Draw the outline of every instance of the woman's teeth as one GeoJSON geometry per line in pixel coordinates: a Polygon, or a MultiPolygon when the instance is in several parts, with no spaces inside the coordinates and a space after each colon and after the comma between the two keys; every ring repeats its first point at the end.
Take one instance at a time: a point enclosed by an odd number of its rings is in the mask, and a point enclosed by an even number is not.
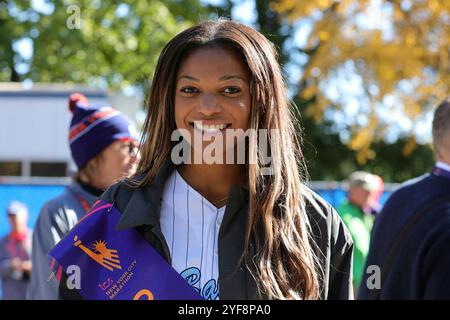
{"type": "Polygon", "coordinates": [[[194,127],[199,130],[205,133],[215,133],[226,128],[227,126],[227,124],[223,124],[209,125],[203,124],[200,122],[194,122],[194,127]]]}

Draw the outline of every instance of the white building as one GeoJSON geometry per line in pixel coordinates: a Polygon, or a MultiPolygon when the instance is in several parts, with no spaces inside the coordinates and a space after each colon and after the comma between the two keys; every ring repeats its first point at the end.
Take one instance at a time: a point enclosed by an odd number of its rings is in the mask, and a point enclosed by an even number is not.
{"type": "Polygon", "coordinates": [[[142,99],[135,96],[130,97],[119,93],[90,88],[85,86],[62,84],[50,84],[36,83],[28,88],[21,83],[0,83],[0,176],[19,176],[23,177],[50,176],[57,177],[66,176],[76,168],[71,158],[68,142],[68,132],[71,116],[68,106],[68,98],[72,92],[80,92],[87,96],[90,104],[98,104],[109,105],[123,112],[136,123],[138,114],[141,109],[142,99]]]}

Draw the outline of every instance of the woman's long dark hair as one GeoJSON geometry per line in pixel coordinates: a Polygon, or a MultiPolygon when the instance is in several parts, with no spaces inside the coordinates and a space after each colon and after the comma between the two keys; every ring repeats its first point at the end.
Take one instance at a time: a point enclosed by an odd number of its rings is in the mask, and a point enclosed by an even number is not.
{"type": "Polygon", "coordinates": [[[273,173],[269,176],[263,173],[256,139],[249,139],[248,158],[258,160],[248,164],[249,200],[248,223],[246,227],[244,260],[255,278],[261,293],[271,299],[315,299],[320,297],[320,280],[321,268],[310,238],[310,226],[306,212],[303,194],[305,190],[300,180],[306,176],[301,146],[294,125],[291,106],[286,94],[286,88],[277,59],[277,54],[273,44],[260,33],[248,26],[232,21],[221,20],[203,22],[182,32],[173,38],[163,49],[158,61],[152,83],[148,103],[148,111],[143,130],[144,134],[141,146],[141,160],[138,167],[138,175],[143,175],[144,179],[136,183],[135,187],[144,187],[150,183],[170,156],[172,147],[171,134],[175,130],[174,101],[177,71],[183,58],[194,48],[217,45],[232,48],[242,56],[251,74],[251,104],[250,129],[268,129],[269,134],[268,138],[269,142],[277,138],[277,143],[269,143],[269,152],[272,158],[273,173]],[[255,256],[249,257],[249,247],[251,243],[255,248],[255,256]],[[275,129],[279,137],[272,136],[270,129],[275,129]]]}

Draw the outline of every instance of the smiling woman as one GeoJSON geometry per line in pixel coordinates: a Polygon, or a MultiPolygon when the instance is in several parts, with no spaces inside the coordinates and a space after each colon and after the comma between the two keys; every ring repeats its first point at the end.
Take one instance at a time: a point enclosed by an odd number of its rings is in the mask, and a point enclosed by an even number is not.
{"type": "Polygon", "coordinates": [[[144,237],[178,273],[206,299],[352,299],[351,272],[353,243],[346,228],[332,207],[302,183],[302,177],[306,176],[300,142],[297,136],[275,48],[262,34],[247,26],[233,21],[220,20],[203,22],[178,34],[163,49],[158,61],[149,95],[148,113],[144,126],[141,147],[141,159],[135,176],[108,189],[102,198],[111,203],[123,214],[117,228],[136,228],[144,237]],[[244,146],[246,160],[242,163],[177,163],[170,157],[177,143],[170,138],[177,130],[182,132],[181,137],[192,155],[210,148],[211,140],[221,138],[229,131],[266,131],[267,151],[273,165],[269,173],[263,170],[265,161],[258,135],[249,135],[223,148],[223,156],[227,156],[238,146],[244,146]],[[193,142],[186,139],[187,135],[194,135],[193,142]]]}

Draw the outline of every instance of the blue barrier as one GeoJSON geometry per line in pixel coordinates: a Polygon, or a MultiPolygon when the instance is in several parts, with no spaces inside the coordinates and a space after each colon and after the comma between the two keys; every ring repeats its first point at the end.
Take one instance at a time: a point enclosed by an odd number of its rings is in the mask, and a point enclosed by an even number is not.
{"type": "MultiPolygon", "coordinates": [[[[0,184],[0,237],[6,235],[9,229],[9,225],[7,220],[6,209],[11,201],[16,200],[23,202],[28,206],[30,215],[29,220],[29,225],[32,229],[35,224],[42,206],[50,199],[62,193],[65,187],[61,185],[30,185],[0,184]]],[[[320,189],[315,191],[317,192],[334,207],[336,208],[346,199],[346,191],[342,189],[334,189],[320,190],[320,189]]],[[[385,202],[390,193],[386,191],[380,199],[381,205],[385,202]]]]}
{"type": "Polygon", "coordinates": [[[62,193],[64,189],[64,186],[58,185],[12,185],[8,184],[6,185],[0,185],[0,237],[1,237],[8,233],[9,227],[6,212],[7,207],[11,201],[15,200],[20,201],[26,204],[29,210],[29,226],[33,229],[39,214],[40,210],[46,201],[62,193]]]}

